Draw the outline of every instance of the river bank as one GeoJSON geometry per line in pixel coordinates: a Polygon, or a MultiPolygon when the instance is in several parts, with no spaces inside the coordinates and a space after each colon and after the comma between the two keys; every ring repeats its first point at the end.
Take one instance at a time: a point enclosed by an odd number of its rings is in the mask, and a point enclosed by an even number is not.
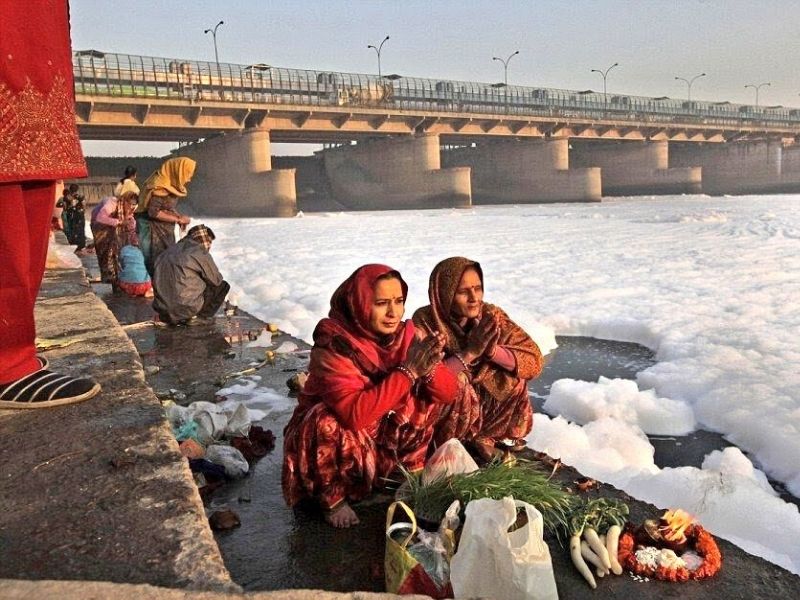
{"type": "MultiPolygon", "coordinates": [[[[152,387],[186,390],[186,400],[212,398],[221,391],[215,380],[264,351],[225,343],[225,318],[207,330],[155,328],[146,323],[147,303],[121,297],[114,313],[125,309],[132,318],[115,319],[103,304],[104,290],[93,293],[81,268],[48,270],[37,308],[40,335],[75,342],[46,353],[56,368],[98,376],[105,388],[102,395],[83,404],[41,411],[0,411],[0,499],[5,509],[0,517],[0,573],[3,597],[118,597],[157,598],[186,597],[240,597],[238,585],[250,590],[247,598],[386,598],[364,592],[334,594],[332,590],[381,590],[382,584],[383,523],[386,498],[362,507],[362,526],[344,531],[327,528],[315,514],[286,510],[275,481],[282,459],[278,449],[260,461],[252,475],[210,497],[209,506],[237,506],[243,527],[213,538],[196,488],[172,436],[152,387]],[[236,547],[254,550],[237,563],[236,547]],[[112,586],[112,582],[156,586],[112,586]],[[330,592],[310,591],[313,586],[330,592]]],[[[800,584],[799,578],[720,539],[725,563],[716,580],[677,587],[657,582],[639,583],[625,576],[601,582],[604,597],[656,598],[679,591],[688,598],[791,597],[800,584]]],[[[284,382],[293,371],[304,366],[303,352],[296,352],[252,376],[229,382],[225,396],[232,397],[244,390],[272,390],[261,398],[274,409],[263,423],[279,436],[283,417],[293,401],[288,397],[284,382]]],[[[565,553],[549,540],[561,598],[589,598],[595,595],[576,574],[565,553]]],[[[627,499],[635,519],[656,514],[657,508],[629,498],[607,485],[598,493],[627,499]]],[[[556,474],[567,486],[581,475],[565,466],[556,474]]]]}

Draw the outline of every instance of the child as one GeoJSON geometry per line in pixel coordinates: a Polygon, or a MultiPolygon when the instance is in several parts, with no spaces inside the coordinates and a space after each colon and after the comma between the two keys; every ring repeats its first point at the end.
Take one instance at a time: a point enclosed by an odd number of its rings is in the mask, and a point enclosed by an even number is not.
{"type": "Polygon", "coordinates": [[[124,245],[120,251],[119,257],[121,265],[118,283],[120,289],[131,296],[136,296],[153,297],[152,283],[145,266],[144,257],[141,251],[138,247],[130,245],[124,245]]]}

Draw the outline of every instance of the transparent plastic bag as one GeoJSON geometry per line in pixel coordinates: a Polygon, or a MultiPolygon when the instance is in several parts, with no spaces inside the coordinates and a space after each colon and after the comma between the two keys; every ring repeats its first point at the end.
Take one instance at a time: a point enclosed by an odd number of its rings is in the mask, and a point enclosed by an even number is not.
{"type": "Polygon", "coordinates": [[[470,473],[478,470],[478,466],[458,439],[450,439],[439,447],[428,460],[425,465],[421,478],[422,484],[427,485],[437,479],[456,474],[470,473]]]}
{"type": "Polygon", "coordinates": [[[234,447],[220,444],[210,445],[206,450],[205,459],[224,468],[227,476],[235,479],[244,477],[249,471],[249,465],[240,451],[234,447]]]}

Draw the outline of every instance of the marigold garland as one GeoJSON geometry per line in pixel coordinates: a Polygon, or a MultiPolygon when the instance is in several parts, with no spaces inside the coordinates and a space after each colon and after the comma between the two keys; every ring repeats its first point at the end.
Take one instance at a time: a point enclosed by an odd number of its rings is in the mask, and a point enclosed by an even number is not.
{"type": "Polygon", "coordinates": [[[687,547],[694,550],[702,560],[702,564],[696,569],[691,571],[684,567],[678,568],[669,568],[661,566],[655,569],[646,565],[639,563],[636,558],[637,545],[633,533],[630,529],[626,529],[620,537],[618,545],[618,557],[620,564],[633,573],[639,575],[666,581],[681,582],[704,579],[714,576],[721,568],[722,557],[718,547],[712,535],[698,524],[693,524],[686,530],[687,547]]]}

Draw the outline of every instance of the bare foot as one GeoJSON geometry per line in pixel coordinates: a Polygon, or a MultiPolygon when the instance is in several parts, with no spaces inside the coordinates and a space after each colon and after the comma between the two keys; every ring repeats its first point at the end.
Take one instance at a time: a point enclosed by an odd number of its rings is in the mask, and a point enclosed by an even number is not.
{"type": "Polygon", "coordinates": [[[331,525],[338,528],[347,528],[359,524],[360,522],[359,518],[347,502],[343,502],[333,510],[325,513],[325,520],[331,525]]]}

